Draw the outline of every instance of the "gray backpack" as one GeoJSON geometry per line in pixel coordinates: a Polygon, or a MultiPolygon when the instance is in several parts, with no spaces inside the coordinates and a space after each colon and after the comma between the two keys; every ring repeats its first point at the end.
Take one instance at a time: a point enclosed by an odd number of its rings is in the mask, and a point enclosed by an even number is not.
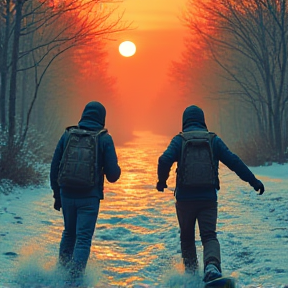
{"type": "Polygon", "coordinates": [[[100,133],[105,133],[108,131],[105,129],[98,131],[92,131],[81,129],[76,126],[66,128],[66,133],[69,133],[68,138],[59,167],[58,182],[59,186],[61,186],[86,189],[84,188],[92,188],[95,184],[97,178],[97,174],[96,167],[97,169],[98,149],[98,141],[100,133]]]}
{"type": "Polygon", "coordinates": [[[213,159],[212,144],[212,140],[217,135],[211,132],[203,131],[191,131],[187,132],[181,132],[180,134],[183,139],[182,143],[181,160],[178,164],[177,171],[177,185],[183,188],[208,187],[217,187],[217,174],[214,163],[213,159]]]}

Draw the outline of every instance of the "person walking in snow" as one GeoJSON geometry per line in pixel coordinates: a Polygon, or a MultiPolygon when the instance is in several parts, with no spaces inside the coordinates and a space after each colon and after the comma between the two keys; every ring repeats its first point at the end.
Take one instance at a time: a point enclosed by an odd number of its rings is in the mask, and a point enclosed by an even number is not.
{"type": "Polygon", "coordinates": [[[92,237],[94,232],[99,210],[100,202],[104,197],[103,192],[104,175],[109,182],[116,182],[119,178],[121,173],[112,137],[104,128],[106,115],[106,109],[100,102],[92,101],[87,104],[83,111],[82,116],[77,126],[68,127],[60,139],[55,150],[51,165],[50,174],[50,181],[54,199],[54,209],[58,210],[62,207],[64,222],[64,228],[60,244],[59,255],[59,265],[68,270],[72,283],[81,284],[90,252],[92,237]],[[84,178],[92,175],[91,182],[87,187],[84,178]],[[81,135],[86,137],[80,147],[77,146],[80,139],[81,135]],[[86,144],[88,150],[87,155],[81,150],[86,144]],[[91,159],[93,160],[88,169],[88,164],[91,159]],[[73,148],[69,151],[68,146],[73,148]],[[92,139],[90,143],[87,139],[92,139]]]}
{"type": "Polygon", "coordinates": [[[168,179],[172,164],[177,161],[177,172],[175,192],[177,217],[180,228],[180,237],[182,257],[186,272],[194,273],[198,266],[195,242],[195,224],[197,219],[201,240],[203,247],[204,275],[203,281],[206,282],[213,280],[222,276],[221,265],[220,246],[216,234],[217,212],[218,214],[217,191],[221,189],[218,176],[219,161],[226,165],[229,169],[233,171],[244,181],[249,183],[261,196],[264,192],[264,184],[254,176],[254,175],[238,156],[231,152],[222,140],[215,134],[208,131],[206,124],[203,110],[197,106],[193,105],[186,108],[183,114],[182,121],[182,132],[174,137],[167,148],[158,160],[158,180],[156,189],[162,193],[167,186],[166,181],[168,179]]]}

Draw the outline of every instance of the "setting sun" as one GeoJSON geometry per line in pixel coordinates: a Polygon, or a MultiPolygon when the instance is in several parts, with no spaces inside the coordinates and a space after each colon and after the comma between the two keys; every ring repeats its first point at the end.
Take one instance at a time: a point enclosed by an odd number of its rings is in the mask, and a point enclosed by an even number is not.
{"type": "Polygon", "coordinates": [[[134,55],[136,51],[136,46],[133,42],[129,41],[126,41],[122,42],[119,46],[119,52],[122,56],[126,57],[130,57],[134,55]]]}

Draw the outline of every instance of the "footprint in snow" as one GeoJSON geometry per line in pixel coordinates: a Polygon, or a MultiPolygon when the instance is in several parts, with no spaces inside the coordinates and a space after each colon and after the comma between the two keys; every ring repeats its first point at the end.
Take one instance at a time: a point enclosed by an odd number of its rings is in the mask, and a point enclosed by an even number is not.
{"type": "Polygon", "coordinates": [[[3,253],[3,255],[11,257],[16,257],[19,255],[15,252],[12,252],[11,251],[3,253]]]}

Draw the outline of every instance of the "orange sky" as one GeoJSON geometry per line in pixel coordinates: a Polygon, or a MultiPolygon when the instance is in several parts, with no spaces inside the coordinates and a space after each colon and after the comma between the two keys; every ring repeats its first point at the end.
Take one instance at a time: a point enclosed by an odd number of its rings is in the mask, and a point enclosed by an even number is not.
{"type": "MultiPolygon", "coordinates": [[[[177,91],[171,91],[168,80],[167,73],[172,60],[178,60],[183,50],[183,38],[186,30],[178,18],[185,7],[186,0],[124,0],[120,7],[120,10],[125,9],[124,20],[133,21],[133,27],[137,27],[132,31],[126,31],[114,37],[116,41],[110,41],[108,44],[109,54],[108,58],[110,68],[109,73],[117,78],[117,90],[124,114],[129,122],[133,122],[135,130],[143,129],[148,130],[153,129],[159,121],[165,122],[165,117],[182,117],[171,113],[172,109],[177,103],[177,91]],[[137,50],[134,56],[127,58],[120,55],[118,51],[118,47],[121,42],[126,40],[132,41],[137,45],[137,50]]],[[[183,112],[184,106],[180,108],[183,112]]]]}

